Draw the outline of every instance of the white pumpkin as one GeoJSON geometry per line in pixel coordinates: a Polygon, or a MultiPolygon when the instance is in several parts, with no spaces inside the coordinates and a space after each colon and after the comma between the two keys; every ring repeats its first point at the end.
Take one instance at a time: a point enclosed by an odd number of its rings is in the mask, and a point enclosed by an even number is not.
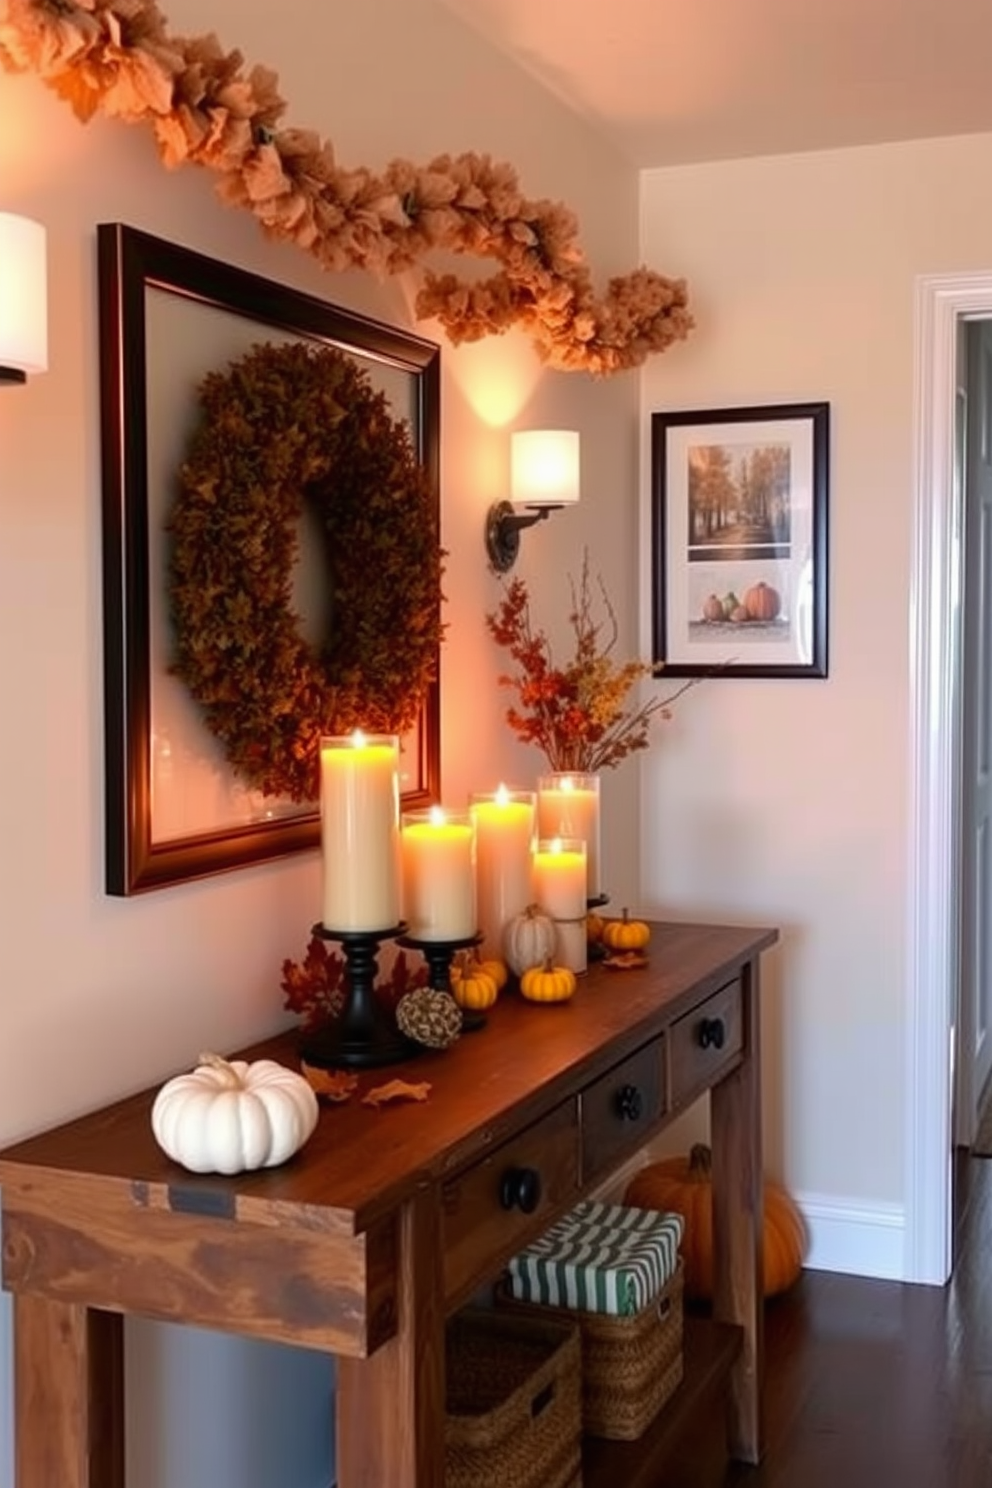
{"type": "Polygon", "coordinates": [[[196,1069],[168,1081],[157,1093],[152,1109],[151,1124],[156,1141],[171,1158],[193,1172],[231,1174],[282,1164],[304,1145],[317,1125],[319,1110],[316,1095],[304,1077],[273,1060],[229,1061],[212,1054],[203,1054],[196,1069]]]}
{"type": "Polygon", "coordinates": [[[537,904],[532,904],[508,921],[503,931],[503,948],[508,965],[518,977],[531,968],[542,965],[548,957],[554,957],[557,943],[557,930],[553,919],[537,904]]]}

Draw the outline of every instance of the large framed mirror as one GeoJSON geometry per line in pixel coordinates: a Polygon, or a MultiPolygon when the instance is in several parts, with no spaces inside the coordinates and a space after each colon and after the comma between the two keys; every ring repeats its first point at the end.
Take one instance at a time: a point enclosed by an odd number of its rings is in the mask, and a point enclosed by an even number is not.
{"type": "MultiPolygon", "coordinates": [[[[392,418],[405,421],[429,486],[436,524],[439,498],[440,351],[437,344],[115,222],[98,227],[103,509],[103,581],[106,789],[106,891],[127,896],[310,849],[319,845],[319,803],[259,794],[238,777],[181,679],[170,668],[173,647],[167,585],[167,521],[176,481],[197,413],[197,391],[206,376],[260,345],[304,341],[344,351],[386,397],[392,418]]],[[[404,807],[437,801],[440,785],[440,697],[436,679],[421,702],[415,724],[402,738],[402,792],[404,807]]],[[[321,567],[303,517],[293,589],[294,608],[317,627],[326,608],[321,567]]]]}

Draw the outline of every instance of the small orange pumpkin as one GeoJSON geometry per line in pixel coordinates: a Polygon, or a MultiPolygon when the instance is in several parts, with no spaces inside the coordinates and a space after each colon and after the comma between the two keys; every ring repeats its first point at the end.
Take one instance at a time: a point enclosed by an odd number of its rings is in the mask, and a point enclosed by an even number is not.
{"type": "Polygon", "coordinates": [[[586,917],[586,937],[589,944],[595,945],[602,942],[603,933],[605,922],[603,917],[591,911],[586,917]]]}
{"type": "Polygon", "coordinates": [[[533,1002],[556,1003],[569,1000],[576,992],[577,980],[575,974],[568,968],[554,965],[551,957],[547,957],[541,966],[530,968],[521,976],[520,991],[526,999],[533,1002]]]}
{"type": "MultiPolygon", "coordinates": [[[[713,1246],[711,1152],[708,1146],[695,1144],[688,1155],[651,1162],[638,1173],[627,1187],[625,1202],[631,1206],[681,1213],[685,1223],[682,1248],[686,1297],[695,1300],[711,1300],[713,1287],[713,1246]]],[[[805,1222],[794,1200],[782,1186],[765,1178],[763,1198],[764,1295],[768,1298],[789,1289],[797,1280],[808,1252],[809,1239],[805,1222]]]]}
{"type": "Polygon", "coordinates": [[[460,966],[452,967],[450,982],[452,994],[457,1005],[463,1009],[473,1011],[484,1011],[492,1006],[497,1000],[499,989],[495,978],[487,972],[479,961],[466,959],[460,966]]]}
{"type": "Polygon", "coordinates": [[[766,582],[761,581],[746,590],[743,599],[743,608],[746,613],[745,618],[769,621],[776,619],[781,609],[781,599],[777,590],[766,582]]]}
{"type": "Polygon", "coordinates": [[[463,952],[456,956],[451,968],[451,976],[452,982],[467,972],[474,973],[481,971],[494,980],[498,991],[502,990],[507,982],[509,973],[505,962],[496,958],[480,959],[476,952],[463,952]]]}
{"type": "Polygon", "coordinates": [[[603,943],[610,949],[620,951],[641,950],[650,940],[650,927],[642,921],[630,919],[628,911],[625,907],[621,919],[609,919],[605,921],[602,934],[603,943]]]}

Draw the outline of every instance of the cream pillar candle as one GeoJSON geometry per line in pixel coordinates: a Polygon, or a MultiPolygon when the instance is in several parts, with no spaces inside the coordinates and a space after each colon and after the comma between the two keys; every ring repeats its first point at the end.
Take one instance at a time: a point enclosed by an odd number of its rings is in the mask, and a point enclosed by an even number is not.
{"type": "Polygon", "coordinates": [[[533,859],[534,899],[556,923],[559,962],[579,974],[587,969],[587,943],[586,924],[587,902],[587,864],[586,845],[583,840],[556,838],[538,840],[533,859]]]}
{"type": "Polygon", "coordinates": [[[469,939],[477,933],[475,862],[475,828],[468,812],[450,813],[439,806],[425,811],[404,813],[401,828],[403,891],[403,915],[408,927],[406,934],[414,939],[442,942],[469,939]]]}
{"type": "Polygon", "coordinates": [[[537,830],[540,838],[547,839],[557,836],[579,839],[586,843],[588,886],[588,897],[595,898],[601,894],[600,871],[600,821],[599,776],[592,774],[559,772],[539,777],[538,783],[538,814],[537,830]]]}
{"type": "Polygon", "coordinates": [[[400,920],[399,796],[399,739],[394,736],[367,736],[358,731],[350,736],[325,736],[320,741],[320,793],[323,877],[322,923],[328,930],[350,932],[389,930],[400,920]]]}
{"type": "Polygon", "coordinates": [[[533,792],[512,792],[501,784],[493,794],[473,793],[470,798],[470,811],[476,827],[476,864],[478,919],[484,937],[480,955],[502,958],[502,932],[507,922],[533,901],[531,861],[536,821],[536,799],[533,792]]]}

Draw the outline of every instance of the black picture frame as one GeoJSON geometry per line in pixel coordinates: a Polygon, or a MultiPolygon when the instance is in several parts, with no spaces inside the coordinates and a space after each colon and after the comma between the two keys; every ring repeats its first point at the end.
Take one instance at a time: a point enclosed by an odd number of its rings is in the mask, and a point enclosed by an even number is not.
{"type": "MultiPolygon", "coordinates": [[[[245,867],[319,846],[319,809],[316,801],[257,819],[212,820],[206,830],[162,830],[153,818],[153,697],[167,671],[157,654],[166,643],[154,631],[164,605],[165,571],[158,534],[167,481],[150,468],[150,448],[164,442],[148,421],[159,405],[168,442],[186,435],[173,426],[194,415],[196,387],[203,370],[212,369],[210,339],[217,336],[217,355],[225,365],[224,337],[303,338],[346,350],[402,397],[414,442],[439,510],[440,426],[440,349],[437,344],[117,222],[97,226],[101,427],[105,764],[106,892],[126,896],[245,867]],[[156,351],[154,330],[173,318],[196,316],[195,335],[183,334],[182,348],[207,361],[196,374],[175,365],[174,348],[156,351]]],[[[431,804],[440,793],[440,690],[436,681],[425,699],[418,725],[405,743],[407,772],[402,797],[404,808],[431,804]]],[[[205,747],[217,747],[202,725],[205,747]]]]}
{"type": "Polygon", "coordinates": [[[828,674],[828,561],[829,403],[812,402],[748,407],[656,412],[651,415],[652,481],[652,630],[654,663],[673,677],[709,676],[823,678],[828,674]]]}

